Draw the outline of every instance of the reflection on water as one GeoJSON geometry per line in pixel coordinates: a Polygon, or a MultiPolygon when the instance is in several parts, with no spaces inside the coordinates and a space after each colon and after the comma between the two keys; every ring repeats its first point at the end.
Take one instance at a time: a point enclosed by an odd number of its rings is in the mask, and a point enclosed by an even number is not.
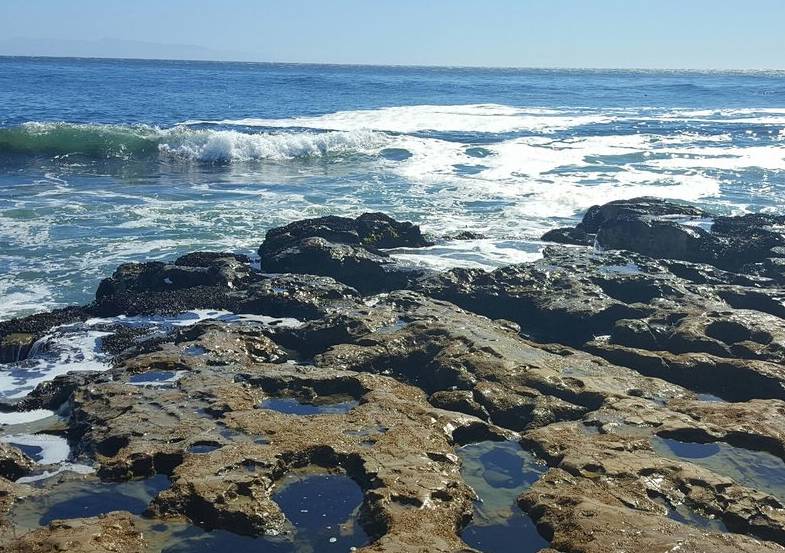
{"type": "Polygon", "coordinates": [[[357,521],[360,506],[363,500],[362,490],[355,482],[346,476],[331,474],[301,476],[294,474],[285,478],[280,484],[280,489],[273,497],[295,529],[296,540],[310,542],[316,551],[347,551],[352,547],[359,547],[369,542],[368,536],[357,521]]]}
{"type": "Polygon", "coordinates": [[[29,497],[17,503],[11,513],[12,520],[17,528],[34,528],[47,525],[53,520],[92,517],[115,511],[126,511],[137,515],[142,514],[155,496],[171,484],[167,476],[157,475],[152,478],[122,482],[99,482],[92,479],[81,479],[66,481],[56,484],[45,494],[29,497]]]}
{"type": "Polygon", "coordinates": [[[546,469],[545,465],[523,450],[515,442],[493,442],[487,441],[461,447],[457,451],[463,463],[462,474],[465,481],[474,489],[478,496],[472,521],[462,532],[461,537],[469,545],[486,553],[517,553],[536,552],[550,544],[540,535],[531,519],[519,509],[516,503],[517,497],[540,477],[546,469]]]}
{"type": "Polygon", "coordinates": [[[670,519],[683,524],[700,528],[708,531],[726,533],[729,531],[723,522],[716,518],[705,516],[683,504],[673,505],[661,499],[655,500],[665,507],[668,511],[667,515],[670,519]]]}
{"type": "Polygon", "coordinates": [[[705,467],[717,473],[731,478],[741,484],[773,495],[785,502],[785,464],[780,458],[765,452],[749,450],[732,446],[723,442],[705,443],[684,442],[668,438],[656,437],[651,441],[656,452],[667,457],[688,461],[705,467]]]}
{"type": "Polygon", "coordinates": [[[269,398],[262,401],[261,406],[262,408],[271,410],[286,414],[301,415],[340,414],[349,412],[358,405],[358,401],[351,399],[347,399],[346,396],[321,396],[310,400],[305,400],[294,398],[269,398]]]}
{"type": "MultiPolygon", "coordinates": [[[[357,520],[363,499],[362,490],[354,481],[343,475],[320,473],[293,473],[277,484],[278,490],[273,497],[291,525],[289,530],[278,536],[249,537],[222,530],[207,531],[185,521],[163,521],[137,517],[136,522],[154,551],[166,553],[207,553],[235,551],[240,552],[291,553],[346,552],[369,543],[370,539],[357,520]]],[[[156,495],[171,486],[167,476],[158,475],[148,479],[123,482],[98,482],[92,479],[81,479],[58,483],[45,494],[21,500],[16,504],[11,514],[14,527],[24,531],[47,525],[53,520],[92,517],[115,511],[122,511],[141,516],[156,495]]]]}

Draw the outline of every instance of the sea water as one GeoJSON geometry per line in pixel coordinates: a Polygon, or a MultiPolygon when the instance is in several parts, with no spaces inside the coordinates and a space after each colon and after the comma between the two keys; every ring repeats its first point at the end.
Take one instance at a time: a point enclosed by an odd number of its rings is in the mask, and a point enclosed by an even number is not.
{"type": "Polygon", "coordinates": [[[537,258],[542,247],[538,236],[552,227],[574,224],[591,204],[648,194],[694,202],[722,213],[784,210],[785,198],[785,72],[725,72],[591,71],[337,66],[161,61],[0,58],[0,319],[90,300],[100,279],[124,261],[172,258],[188,251],[209,249],[254,253],[269,228],[301,218],[332,214],[352,216],[375,210],[418,223],[438,244],[430,249],[394,252],[410,261],[435,268],[462,266],[488,268],[537,258]],[[467,230],[482,234],[482,239],[457,242],[444,237],[467,230]]]}

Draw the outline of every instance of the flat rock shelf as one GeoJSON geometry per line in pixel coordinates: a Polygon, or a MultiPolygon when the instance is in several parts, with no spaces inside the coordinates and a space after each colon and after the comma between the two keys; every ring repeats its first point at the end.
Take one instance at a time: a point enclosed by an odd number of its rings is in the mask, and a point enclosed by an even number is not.
{"type": "Polygon", "coordinates": [[[579,226],[549,231],[541,259],[494,270],[456,269],[440,272],[410,265],[394,252],[441,246],[422,234],[417,226],[376,213],[304,220],[268,231],[256,258],[225,252],[194,252],[171,261],[124,264],[99,284],[94,302],[0,323],[0,551],[42,553],[67,550],[88,553],[192,553],[222,551],[405,553],[610,553],[766,553],[785,550],[785,217],[763,214],[723,218],[690,205],[640,197],[590,208],[579,226]]]}

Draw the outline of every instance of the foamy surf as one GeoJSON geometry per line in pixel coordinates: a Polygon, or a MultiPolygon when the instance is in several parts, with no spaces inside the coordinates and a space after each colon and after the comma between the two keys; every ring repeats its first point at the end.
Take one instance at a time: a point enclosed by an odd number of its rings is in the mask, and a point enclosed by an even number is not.
{"type": "Polygon", "coordinates": [[[411,133],[427,131],[446,132],[505,133],[517,131],[528,131],[551,132],[587,124],[612,122],[615,117],[597,113],[586,113],[540,108],[522,108],[493,104],[476,104],[472,105],[424,105],[391,107],[368,110],[343,111],[314,117],[299,117],[284,119],[249,118],[212,121],[186,121],[185,125],[211,124],[271,128],[304,128],[347,131],[361,129],[402,133],[411,133]]]}
{"type": "Polygon", "coordinates": [[[296,219],[331,214],[355,216],[365,211],[380,211],[419,223],[440,245],[435,251],[401,252],[412,263],[442,269],[457,266],[488,268],[537,256],[540,235],[551,228],[571,224],[592,204],[647,195],[700,203],[724,213],[779,209],[782,196],[766,192],[781,185],[785,162],[783,108],[706,109],[618,107],[519,107],[490,102],[444,105],[429,104],[335,111],[318,115],[259,118],[251,109],[247,117],[190,120],[166,126],[53,123],[41,122],[0,129],[0,155],[44,164],[46,168],[18,187],[0,193],[7,206],[0,215],[0,294],[3,298],[0,319],[89,300],[99,280],[125,261],[170,259],[183,252],[201,249],[255,252],[267,229],[296,219]],[[453,244],[440,239],[468,229],[486,236],[485,244],[453,244]]]}
{"type": "MultiPolygon", "coordinates": [[[[248,323],[294,328],[302,326],[304,322],[291,318],[278,318],[254,314],[237,314],[226,311],[206,310],[193,310],[174,315],[96,318],[83,322],[56,327],[34,344],[27,359],[0,366],[0,399],[15,400],[27,396],[37,386],[69,372],[103,372],[112,368],[109,357],[102,349],[101,340],[113,333],[113,327],[119,325],[134,328],[144,328],[151,335],[193,325],[201,321],[211,319],[231,323],[248,323]]],[[[0,414],[0,424],[18,424],[43,418],[43,411],[25,414],[0,414]]]]}
{"type": "Polygon", "coordinates": [[[183,125],[167,128],[140,125],[136,126],[31,122],[17,127],[0,128],[0,153],[13,154],[44,155],[59,157],[130,160],[157,157],[188,161],[221,162],[265,160],[277,161],[371,154],[377,153],[390,142],[385,134],[365,130],[322,132],[244,132],[233,130],[194,129],[183,125]]]}

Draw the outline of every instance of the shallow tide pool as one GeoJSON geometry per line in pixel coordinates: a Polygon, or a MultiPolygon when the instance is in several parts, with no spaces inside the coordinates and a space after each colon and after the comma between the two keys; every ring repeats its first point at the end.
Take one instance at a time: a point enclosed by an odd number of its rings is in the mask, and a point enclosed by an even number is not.
{"type": "Polygon", "coordinates": [[[533,522],[517,505],[517,497],[543,474],[547,467],[515,442],[497,442],[487,441],[464,446],[456,450],[463,463],[462,476],[478,495],[472,520],[462,531],[461,537],[469,545],[485,553],[534,553],[550,545],[538,532],[533,522]]]}

